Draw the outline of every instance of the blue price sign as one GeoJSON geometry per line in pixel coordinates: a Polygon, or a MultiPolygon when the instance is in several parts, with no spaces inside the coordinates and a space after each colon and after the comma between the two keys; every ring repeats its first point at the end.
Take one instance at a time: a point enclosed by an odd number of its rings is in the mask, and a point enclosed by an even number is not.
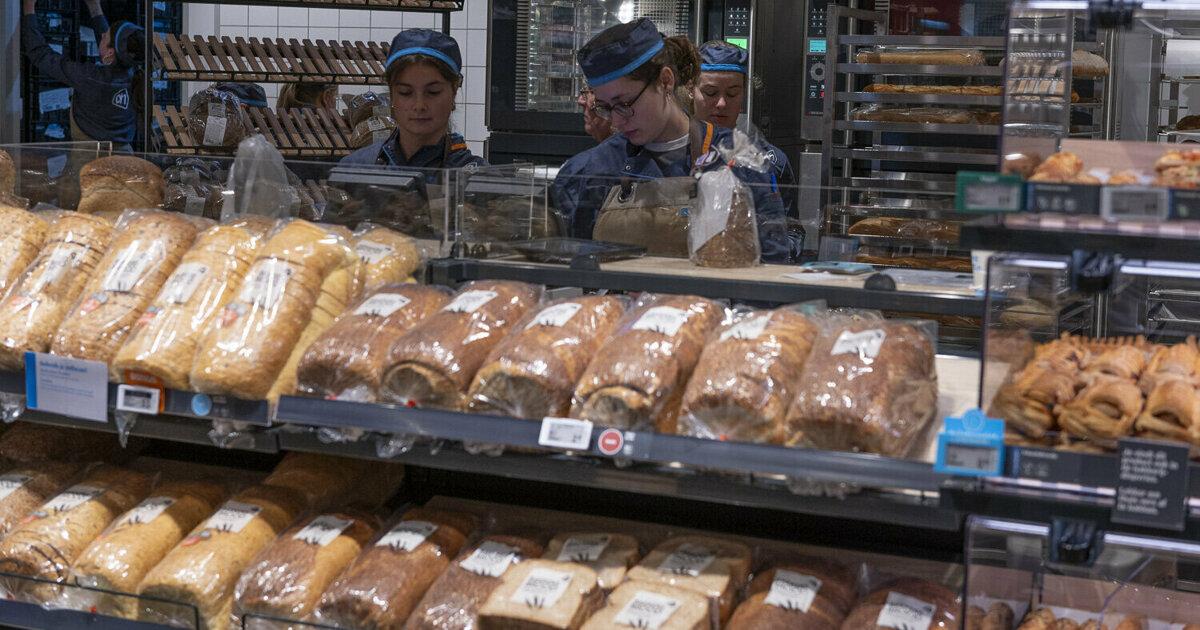
{"type": "Polygon", "coordinates": [[[977,408],[966,412],[961,418],[945,417],[943,428],[938,437],[938,447],[935,470],[948,474],[978,476],[999,476],[1003,473],[1004,457],[1004,422],[998,419],[988,418],[977,408]]]}

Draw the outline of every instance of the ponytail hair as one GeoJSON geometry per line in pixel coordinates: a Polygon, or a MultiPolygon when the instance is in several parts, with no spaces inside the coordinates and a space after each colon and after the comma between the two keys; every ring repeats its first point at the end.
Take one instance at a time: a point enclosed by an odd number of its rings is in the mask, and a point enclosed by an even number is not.
{"type": "Polygon", "coordinates": [[[664,47],[648,61],[627,75],[632,79],[641,82],[648,82],[656,78],[664,67],[670,67],[675,77],[675,86],[677,94],[680,90],[686,90],[699,76],[701,61],[696,47],[686,36],[672,36],[664,39],[664,47]]]}
{"type": "Polygon", "coordinates": [[[321,109],[324,105],[321,100],[325,92],[335,86],[325,83],[305,82],[303,83],[290,83],[283,86],[280,90],[277,100],[277,112],[282,115],[291,109],[310,107],[321,109]]]}

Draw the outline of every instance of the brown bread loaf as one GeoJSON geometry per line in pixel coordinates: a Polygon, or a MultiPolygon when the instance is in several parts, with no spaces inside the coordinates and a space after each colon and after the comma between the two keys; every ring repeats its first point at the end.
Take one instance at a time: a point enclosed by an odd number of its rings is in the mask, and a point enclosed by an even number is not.
{"type": "Polygon", "coordinates": [[[643,301],[595,355],[575,389],[571,416],[618,428],[674,433],[684,388],[711,333],[721,321],[724,311],[715,301],[694,296],[658,295],[643,301]]]}
{"type": "Polygon", "coordinates": [[[354,250],[366,265],[367,276],[366,289],[371,290],[387,284],[403,282],[415,272],[420,262],[420,258],[414,241],[411,237],[396,231],[381,227],[373,227],[353,239],[354,250]]]}
{"type": "Polygon", "coordinates": [[[187,130],[193,142],[198,146],[234,148],[240,141],[254,133],[254,128],[246,111],[239,98],[232,93],[212,86],[194,93],[190,99],[187,117],[187,130]]]}
{"type": "Polygon", "coordinates": [[[625,311],[625,302],[614,296],[587,296],[557,301],[542,308],[532,309],[509,335],[492,352],[474,379],[467,405],[472,412],[535,419],[551,416],[563,417],[569,413],[572,392],[586,365],[612,333],[625,311]]]}
{"type": "Polygon", "coordinates": [[[768,593],[774,584],[779,571],[787,571],[792,573],[817,579],[821,584],[815,596],[828,599],[835,609],[843,616],[850,610],[857,598],[858,580],[854,573],[842,565],[827,559],[815,557],[808,557],[766,570],[758,573],[750,584],[748,590],[749,594],[768,593]]]}
{"type": "Polygon", "coordinates": [[[560,562],[571,562],[587,566],[597,572],[598,582],[601,588],[610,591],[623,581],[629,568],[636,564],[640,558],[639,542],[633,537],[623,534],[588,532],[579,532],[559,535],[550,541],[543,558],[560,562]]]}
{"type": "Polygon", "coordinates": [[[536,304],[540,296],[540,289],[523,283],[503,281],[477,281],[465,285],[448,304],[395,341],[385,361],[385,370],[380,389],[380,398],[388,402],[454,409],[460,409],[472,378],[492,350],[513,328],[522,315],[536,304]]]}
{"type": "Polygon", "coordinates": [[[158,208],[163,203],[165,184],[161,169],[147,161],[136,157],[119,155],[96,159],[86,164],[79,173],[81,196],[77,211],[84,213],[119,213],[129,209],[147,209],[158,208]]]}
{"type": "Polygon", "coordinates": [[[750,573],[751,551],[746,545],[731,541],[701,536],[680,536],[668,540],[658,546],[627,574],[627,580],[663,583],[699,593],[709,598],[718,612],[722,623],[728,620],[747,581],[750,573]]]}
{"type": "Polygon", "coordinates": [[[944,50],[910,51],[869,51],[859,52],[856,58],[858,63],[936,65],[971,66],[984,65],[985,61],[982,51],[971,49],[948,49],[944,50]]]}
{"type": "Polygon", "coordinates": [[[33,512],[53,495],[63,488],[68,481],[75,476],[79,469],[78,465],[46,461],[31,467],[19,467],[5,472],[0,478],[0,509],[0,536],[4,535],[23,518],[33,512]]]}
{"type": "Polygon", "coordinates": [[[659,630],[711,630],[715,625],[707,598],[695,592],[657,583],[625,582],[609,595],[606,605],[596,613],[582,626],[582,630],[622,630],[626,628],[653,627],[659,630]]]}
{"type": "Polygon", "coordinates": [[[5,226],[0,236],[0,252],[3,256],[0,260],[0,299],[31,263],[35,260],[45,241],[49,226],[46,220],[37,214],[26,210],[0,204],[0,225],[5,226]]]}
{"type": "Polygon", "coordinates": [[[782,599],[779,604],[767,602],[770,593],[765,591],[752,594],[735,610],[725,630],[793,629],[798,630],[837,630],[842,627],[842,622],[846,614],[835,606],[830,599],[818,596],[813,599],[806,610],[788,603],[788,599],[782,599]]]}
{"type": "Polygon", "coordinates": [[[501,579],[501,583],[490,595],[479,611],[480,630],[576,630],[595,612],[602,606],[604,597],[593,570],[582,565],[534,559],[525,561],[509,569],[501,579]]]}
{"type": "Polygon", "coordinates": [[[401,465],[381,463],[369,460],[298,452],[290,452],[261,484],[290,489],[304,497],[306,507],[315,511],[325,511],[338,504],[351,504],[356,503],[372,507],[380,504],[395,494],[402,482],[404,469],[401,465]]]}
{"type": "Polygon", "coordinates": [[[899,624],[906,624],[910,627],[921,627],[927,619],[929,630],[958,630],[960,626],[961,605],[956,594],[944,586],[925,580],[913,578],[901,578],[886,584],[862,599],[841,625],[842,630],[865,630],[877,628],[895,628],[899,624]]]}

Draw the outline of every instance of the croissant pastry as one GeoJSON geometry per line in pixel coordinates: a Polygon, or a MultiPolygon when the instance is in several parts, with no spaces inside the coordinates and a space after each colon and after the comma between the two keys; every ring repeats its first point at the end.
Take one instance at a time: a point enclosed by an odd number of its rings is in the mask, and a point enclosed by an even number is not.
{"type": "Polygon", "coordinates": [[[1057,179],[1061,181],[1069,180],[1079,174],[1083,167],[1083,162],[1077,155],[1067,152],[1060,152],[1049,157],[1036,168],[1032,180],[1037,181],[1043,181],[1039,177],[1057,179]]]}
{"type": "Polygon", "coordinates": [[[1145,618],[1139,615],[1135,616],[1131,615],[1126,617],[1116,626],[1116,630],[1142,630],[1146,627],[1145,618]]]}
{"type": "Polygon", "coordinates": [[[1142,376],[1140,383],[1143,393],[1148,395],[1152,392],[1164,381],[1178,379],[1187,381],[1192,384],[1196,383],[1197,370],[1200,366],[1200,354],[1195,347],[1193,339],[1189,337],[1188,342],[1160,348],[1153,356],[1142,376]]]}
{"type": "Polygon", "coordinates": [[[1085,375],[1089,377],[1102,376],[1109,376],[1126,380],[1137,380],[1146,366],[1145,352],[1140,349],[1132,346],[1118,346],[1103,352],[1090,360],[1084,368],[1085,375]]]}
{"type": "Polygon", "coordinates": [[[1018,630],[1049,630],[1054,623],[1056,618],[1054,613],[1047,609],[1043,608],[1035,611],[1031,611],[1024,617],[1018,630]]]}
{"type": "Polygon", "coordinates": [[[1058,409],[1058,420],[1063,429],[1074,435],[1082,437],[1112,439],[1131,434],[1134,423],[1143,407],[1143,398],[1140,390],[1132,381],[1106,380],[1098,382],[1082,391],[1075,400],[1058,409]]]}
{"type": "Polygon", "coordinates": [[[1081,627],[1080,625],[1080,630],[1108,630],[1107,624],[1102,624],[1096,619],[1086,621],[1081,627]]]}
{"type": "Polygon", "coordinates": [[[1176,379],[1162,382],[1151,393],[1146,403],[1144,411],[1136,420],[1136,428],[1143,437],[1174,440],[1200,444],[1200,399],[1194,386],[1188,381],[1176,379]]]}
{"type": "Polygon", "coordinates": [[[1090,353],[1076,339],[1065,336],[1059,339],[1038,347],[1035,351],[1034,356],[1030,361],[1030,365],[1041,365],[1057,371],[1077,371],[1086,361],[1090,353]]]}
{"type": "Polygon", "coordinates": [[[1058,619],[1052,624],[1050,626],[1050,630],[1079,630],[1079,624],[1070,618],[1063,617],[1058,619]]]}

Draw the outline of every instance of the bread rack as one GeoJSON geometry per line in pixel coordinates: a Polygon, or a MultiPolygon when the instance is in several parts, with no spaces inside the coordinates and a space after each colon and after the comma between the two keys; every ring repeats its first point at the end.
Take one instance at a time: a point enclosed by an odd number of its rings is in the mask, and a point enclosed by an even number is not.
{"type": "MultiPolygon", "coordinates": [[[[256,131],[262,134],[284,155],[290,157],[337,157],[347,155],[355,149],[351,145],[352,131],[340,116],[330,114],[323,110],[294,108],[282,116],[270,108],[258,107],[248,107],[247,112],[256,131]]],[[[155,119],[163,132],[169,154],[231,154],[233,150],[217,147],[206,147],[195,143],[188,131],[188,107],[160,106],[155,110],[155,119]]]]}
{"type": "Polygon", "coordinates": [[[155,36],[155,45],[161,57],[166,79],[178,80],[272,82],[303,82],[369,84],[381,85],[383,69],[389,45],[385,43],[311,40],[255,38],[178,37],[172,34],[155,36]]]}
{"type": "Polygon", "coordinates": [[[1151,79],[1149,118],[1147,128],[1148,140],[1162,142],[1200,142],[1200,130],[1176,130],[1176,123],[1189,113],[1200,113],[1181,104],[1181,92],[1190,86],[1200,84],[1200,70],[1194,74],[1182,74],[1168,70],[1168,47],[1172,41],[1200,41],[1200,21],[1173,15],[1170,19],[1170,31],[1160,30],[1151,30],[1152,50],[1150,75],[1151,79]]]}

